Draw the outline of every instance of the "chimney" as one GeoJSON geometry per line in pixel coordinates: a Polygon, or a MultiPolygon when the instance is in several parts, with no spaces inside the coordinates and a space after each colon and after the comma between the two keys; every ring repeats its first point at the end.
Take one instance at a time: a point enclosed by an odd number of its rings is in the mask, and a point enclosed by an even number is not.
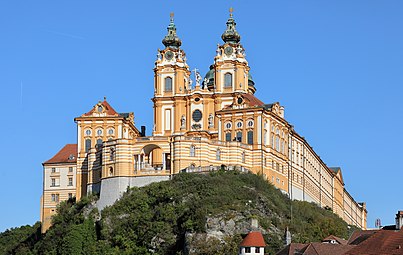
{"type": "Polygon", "coordinates": [[[146,136],[146,127],[145,126],[141,126],[141,130],[140,135],[142,137],[146,136]]]}
{"type": "Polygon", "coordinates": [[[396,229],[399,230],[403,227],[403,211],[398,211],[398,213],[396,215],[396,229]]]}

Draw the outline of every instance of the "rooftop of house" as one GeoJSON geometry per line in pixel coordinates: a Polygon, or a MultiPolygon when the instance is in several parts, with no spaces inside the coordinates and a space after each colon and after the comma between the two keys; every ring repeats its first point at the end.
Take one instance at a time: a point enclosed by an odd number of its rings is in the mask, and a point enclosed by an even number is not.
{"type": "Polygon", "coordinates": [[[265,247],[266,245],[262,234],[260,233],[262,232],[255,231],[251,231],[253,232],[249,232],[249,233],[243,240],[240,245],[242,247],[265,247]]]}
{"type": "Polygon", "coordinates": [[[47,164],[64,163],[76,163],[77,161],[77,144],[66,144],[63,148],[50,159],[44,162],[43,164],[47,164]]]}

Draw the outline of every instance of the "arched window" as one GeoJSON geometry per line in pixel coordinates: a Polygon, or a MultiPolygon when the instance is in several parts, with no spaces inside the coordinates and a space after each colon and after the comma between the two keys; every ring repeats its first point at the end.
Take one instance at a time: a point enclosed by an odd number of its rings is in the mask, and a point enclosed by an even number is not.
{"type": "Polygon", "coordinates": [[[278,127],[276,130],[275,145],[275,149],[278,151],[280,151],[280,144],[279,142],[280,138],[279,140],[280,133],[278,127]]]}
{"type": "Polygon", "coordinates": [[[96,148],[98,149],[102,147],[102,139],[97,139],[96,148]]]}
{"type": "Polygon", "coordinates": [[[195,157],[195,147],[196,146],[192,145],[190,147],[190,157],[195,157]]]}
{"type": "Polygon", "coordinates": [[[224,78],[224,87],[227,88],[232,87],[232,74],[230,73],[225,73],[224,78]]]}
{"type": "Polygon", "coordinates": [[[109,176],[113,176],[114,172],[113,174],[113,168],[111,167],[109,167],[109,176]]]}
{"type": "Polygon", "coordinates": [[[91,147],[91,139],[86,139],[85,142],[85,152],[89,152],[89,151],[91,147]]]}
{"type": "Polygon", "coordinates": [[[229,132],[225,134],[225,141],[231,141],[231,133],[229,132]]]}
{"type": "Polygon", "coordinates": [[[275,138],[275,148],[278,152],[279,150],[279,138],[277,135],[275,138]]]}
{"type": "Polygon", "coordinates": [[[221,160],[221,151],[218,149],[216,152],[216,160],[221,160]]]}
{"type": "Polygon", "coordinates": [[[265,130],[264,133],[264,145],[267,145],[267,130],[265,130]]]}
{"type": "Polygon", "coordinates": [[[237,132],[236,135],[236,141],[241,142],[242,142],[242,132],[237,132]]]}
{"type": "Polygon", "coordinates": [[[172,78],[170,77],[166,77],[165,80],[165,84],[164,91],[167,92],[172,92],[172,78]]]}
{"type": "Polygon", "coordinates": [[[253,145],[253,131],[248,131],[247,134],[247,143],[251,145],[252,143],[253,145]]]}

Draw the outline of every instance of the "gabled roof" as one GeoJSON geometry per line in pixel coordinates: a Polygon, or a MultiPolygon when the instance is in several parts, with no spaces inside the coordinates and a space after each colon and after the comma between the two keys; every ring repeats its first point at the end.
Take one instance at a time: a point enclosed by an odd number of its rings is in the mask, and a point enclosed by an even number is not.
{"type": "Polygon", "coordinates": [[[66,144],[59,152],[50,159],[44,162],[43,164],[65,163],[76,163],[77,161],[77,144],[66,144]]]}
{"type": "Polygon", "coordinates": [[[103,112],[106,113],[107,116],[117,116],[119,115],[110,105],[106,100],[105,98],[104,101],[101,102],[101,101],[97,104],[88,112],[82,115],[83,116],[91,116],[98,111],[98,107],[101,106],[102,106],[104,110],[103,112]]]}
{"type": "Polygon", "coordinates": [[[346,255],[375,255],[388,254],[403,255],[403,230],[396,231],[390,230],[378,230],[356,246],[348,252],[347,251],[346,255]]]}
{"type": "Polygon", "coordinates": [[[240,245],[242,247],[265,247],[266,245],[263,237],[261,233],[262,232],[254,231],[252,232],[250,232],[243,240],[240,245]]]}
{"type": "Polygon", "coordinates": [[[252,94],[245,94],[243,95],[246,100],[247,98],[247,101],[250,107],[261,107],[265,105],[264,103],[252,94]]]}
{"type": "Polygon", "coordinates": [[[333,173],[333,175],[337,177],[340,181],[343,185],[344,183],[342,175],[342,172],[340,167],[329,167],[329,168],[333,173]]]}
{"type": "Polygon", "coordinates": [[[307,247],[302,254],[305,255],[342,255],[350,250],[355,246],[338,244],[322,243],[310,243],[307,247]]]}

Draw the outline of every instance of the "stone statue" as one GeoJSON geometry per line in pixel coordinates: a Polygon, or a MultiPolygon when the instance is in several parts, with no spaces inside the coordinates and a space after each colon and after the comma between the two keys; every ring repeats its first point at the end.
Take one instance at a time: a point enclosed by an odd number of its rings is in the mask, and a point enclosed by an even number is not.
{"type": "Polygon", "coordinates": [[[210,114],[208,118],[208,121],[209,127],[213,127],[214,125],[213,114],[210,114]]]}
{"type": "Polygon", "coordinates": [[[196,86],[200,86],[200,82],[202,78],[199,72],[197,71],[195,71],[195,74],[196,86]]]}
{"type": "Polygon", "coordinates": [[[216,56],[220,56],[221,55],[221,51],[219,47],[220,47],[220,44],[217,44],[216,55],[216,56]]]}
{"type": "Polygon", "coordinates": [[[180,59],[181,61],[182,57],[182,51],[179,51],[178,54],[178,59],[180,59]]]}
{"type": "Polygon", "coordinates": [[[203,85],[202,89],[207,89],[208,81],[208,79],[206,78],[204,78],[203,83],[203,85]]]}
{"type": "Polygon", "coordinates": [[[157,60],[161,60],[161,54],[159,50],[158,51],[157,56],[157,60]]]}
{"type": "Polygon", "coordinates": [[[181,120],[181,129],[185,129],[186,121],[186,119],[184,115],[182,115],[181,120]]]}
{"type": "Polygon", "coordinates": [[[193,89],[192,88],[192,83],[193,83],[192,79],[189,78],[189,90],[193,89]]]}

